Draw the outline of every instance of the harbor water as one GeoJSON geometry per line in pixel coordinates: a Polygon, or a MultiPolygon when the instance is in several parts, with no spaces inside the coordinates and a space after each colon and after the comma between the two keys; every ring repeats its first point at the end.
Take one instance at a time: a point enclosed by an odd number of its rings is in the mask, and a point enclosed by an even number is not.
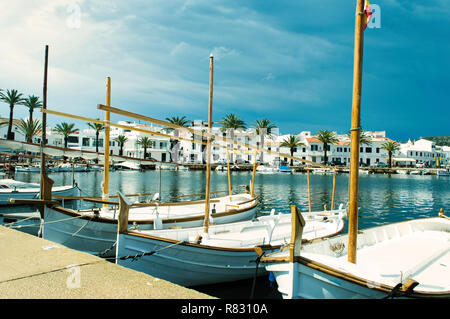
{"type": "MultiPolygon", "coordinates": [[[[419,218],[436,216],[442,207],[446,213],[450,213],[450,177],[441,177],[430,175],[369,174],[359,176],[359,213],[358,228],[362,229],[390,223],[419,218]]],[[[137,171],[110,171],[109,193],[114,194],[120,191],[125,194],[151,193],[150,198],[156,193],[160,193],[161,201],[169,201],[178,196],[205,193],[206,171],[168,171],[148,170],[143,172],[137,171]]],[[[307,175],[304,173],[282,173],[266,174],[256,173],[254,192],[260,197],[256,215],[268,213],[273,209],[278,212],[289,213],[291,204],[297,205],[301,211],[309,211],[307,175]]],[[[76,172],[74,173],[52,173],[48,176],[55,181],[55,186],[70,185],[73,177],[81,190],[81,196],[101,196],[101,184],[103,177],[102,172],[76,172]]],[[[323,210],[324,203],[331,207],[333,189],[333,176],[310,174],[311,210],[323,210]]],[[[208,294],[222,298],[249,298],[254,280],[247,280],[241,282],[199,287],[195,289],[208,294]]],[[[333,206],[346,205],[348,201],[348,174],[337,174],[333,206]]],[[[268,277],[261,277],[255,281],[254,298],[281,298],[276,289],[272,287],[268,277]]],[[[244,191],[243,186],[251,184],[252,172],[231,172],[231,182],[234,192],[244,191]]],[[[226,172],[217,172],[213,171],[211,175],[211,192],[221,191],[228,193],[228,177],[226,172]]],[[[40,175],[35,173],[15,173],[15,179],[24,182],[39,183],[40,175]]],[[[183,197],[182,200],[198,199],[203,197],[183,197]]],[[[3,214],[6,208],[1,208],[3,214]]]]}

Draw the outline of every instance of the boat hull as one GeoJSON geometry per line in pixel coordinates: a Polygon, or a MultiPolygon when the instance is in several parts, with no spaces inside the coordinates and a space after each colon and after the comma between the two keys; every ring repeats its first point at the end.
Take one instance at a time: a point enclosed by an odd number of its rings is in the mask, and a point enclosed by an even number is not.
{"type": "Polygon", "coordinates": [[[162,279],[187,287],[217,283],[236,281],[266,274],[264,267],[260,265],[256,274],[256,262],[257,254],[251,249],[246,249],[242,250],[211,247],[181,244],[171,241],[154,240],[126,234],[120,234],[119,237],[120,246],[116,254],[121,257],[139,254],[143,252],[154,251],[160,251],[149,256],[144,256],[140,258],[139,262],[133,260],[133,258],[125,259],[118,259],[117,264],[126,267],[149,274],[155,277],[162,279]]]}
{"type": "MultiPolygon", "coordinates": [[[[40,188],[32,188],[28,189],[22,188],[15,189],[0,189],[0,205],[11,205],[8,199],[33,199],[38,198],[40,192],[40,188]]],[[[60,186],[52,188],[52,195],[59,196],[66,196],[71,197],[71,196],[75,197],[80,195],[80,189],[76,186],[60,186]]]]}
{"type": "Polygon", "coordinates": [[[370,299],[390,296],[395,286],[409,278],[418,282],[418,286],[408,295],[398,293],[397,297],[430,298],[450,298],[448,274],[446,267],[450,260],[449,232],[450,224],[448,220],[440,218],[429,218],[376,227],[364,231],[358,239],[359,244],[357,262],[353,264],[346,261],[346,248],[341,252],[335,254],[333,248],[335,244],[345,242],[346,235],[331,238],[328,243],[315,243],[304,245],[300,257],[295,257],[294,262],[288,260],[280,254],[275,254],[264,261],[266,270],[273,273],[283,298],[290,299],[306,298],[311,299],[370,299]]]}
{"type": "MultiPolygon", "coordinates": [[[[116,241],[117,237],[117,214],[113,213],[110,218],[102,218],[95,215],[93,211],[86,212],[85,214],[60,207],[46,207],[44,215],[43,238],[52,241],[62,244],[70,248],[86,252],[104,257],[111,257],[115,255],[115,251],[111,249],[116,241]],[[104,253],[105,249],[109,252],[104,253]]],[[[212,216],[212,220],[217,224],[221,224],[234,222],[249,219],[255,216],[257,200],[255,198],[250,206],[245,209],[227,212],[220,212],[212,216]]],[[[168,218],[162,218],[162,228],[179,227],[197,227],[203,225],[204,215],[204,211],[199,211],[189,216],[168,218]]],[[[130,227],[142,230],[154,228],[154,214],[149,210],[147,214],[147,219],[130,219],[129,223],[130,227]]],[[[133,209],[130,209],[130,216],[132,216],[133,209]]]]}
{"type": "MultiPolygon", "coordinates": [[[[202,229],[190,229],[157,231],[131,231],[119,234],[117,248],[117,264],[187,287],[235,281],[263,275],[267,273],[262,264],[256,264],[257,255],[254,249],[258,245],[266,254],[277,250],[289,240],[291,235],[291,214],[280,214],[260,217],[252,220],[229,224],[212,226],[206,235],[202,229]],[[198,241],[198,236],[206,237],[198,241]]],[[[317,220],[310,220],[305,229],[305,237],[310,240],[335,235],[343,230],[344,224],[340,216],[336,215],[333,222],[325,217],[321,217],[317,220]]]]}

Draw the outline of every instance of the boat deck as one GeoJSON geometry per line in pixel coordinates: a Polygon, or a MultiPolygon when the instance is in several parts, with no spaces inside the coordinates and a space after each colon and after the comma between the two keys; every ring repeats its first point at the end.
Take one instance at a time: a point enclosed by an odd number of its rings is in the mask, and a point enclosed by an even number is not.
{"type": "MultiPolygon", "coordinates": [[[[158,206],[134,207],[130,208],[129,213],[129,219],[134,221],[151,220],[155,218],[156,213],[157,211],[160,217],[165,218],[175,217],[179,218],[192,216],[196,214],[204,214],[205,206],[204,202],[180,205],[177,205],[177,202],[174,202],[174,205],[162,205],[158,206]]],[[[228,196],[220,198],[212,198],[210,204],[211,209],[215,208],[216,212],[224,212],[239,209],[247,208],[254,204],[254,200],[243,204],[238,205],[240,203],[248,201],[252,198],[250,196],[237,195],[239,196],[233,196],[231,202],[228,196]]],[[[100,216],[104,218],[117,219],[117,211],[111,210],[107,212],[100,211],[100,216]]],[[[89,214],[93,214],[90,210],[89,214]]]]}
{"type": "MultiPolygon", "coordinates": [[[[348,262],[346,252],[337,258],[330,254],[310,253],[306,252],[301,254],[307,258],[334,267],[339,270],[351,273],[356,276],[378,283],[394,286],[408,278],[415,280],[420,284],[414,290],[427,292],[440,291],[450,291],[450,231],[437,229],[412,230],[408,233],[402,234],[398,231],[388,239],[384,238],[378,238],[378,242],[374,243],[373,238],[365,239],[369,241],[367,245],[362,238],[357,251],[357,261],[356,265],[348,262]]],[[[387,234],[375,233],[368,235],[376,237],[387,236],[387,234]]]]}

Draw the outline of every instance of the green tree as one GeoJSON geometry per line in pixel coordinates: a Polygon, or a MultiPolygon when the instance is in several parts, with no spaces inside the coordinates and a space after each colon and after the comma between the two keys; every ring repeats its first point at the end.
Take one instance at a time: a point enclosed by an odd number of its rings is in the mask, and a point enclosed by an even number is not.
{"type": "MultiPolygon", "coordinates": [[[[170,152],[171,162],[178,162],[179,148],[180,143],[178,139],[179,135],[179,129],[170,128],[166,128],[167,133],[168,132],[174,132],[174,134],[173,134],[175,138],[170,140],[170,152]]],[[[178,117],[179,116],[175,117],[166,118],[167,121],[171,123],[179,126],[186,127],[192,122],[188,120],[187,121],[186,116],[178,117]]]]}
{"type": "MultiPolygon", "coordinates": [[[[260,148],[264,150],[264,146],[265,136],[271,136],[272,134],[272,130],[277,127],[269,122],[271,121],[269,120],[264,118],[260,120],[256,120],[256,123],[252,125],[256,129],[256,134],[260,136],[260,148]]],[[[264,151],[260,151],[260,161],[263,165],[264,161],[263,159],[264,153],[264,151]]]]}
{"type": "Polygon", "coordinates": [[[388,153],[388,165],[390,169],[392,166],[392,155],[394,152],[399,150],[400,148],[399,144],[395,142],[387,141],[381,145],[381,149],[386,150],[388,153]]]}
{"type": "Polygon", "coordinates": [[[42,103],[39,99],[40,98],[33,95],[32,95],[30,96],[29,96],[21,102],[21,104],[27,107],[29,111],[29,115],[30,123],[33,123],[33,113],[35,109],[37,109],[42,108],[43,104],[42,103]]]}
{"type": "Polygon", "coordinates": [[[99,123],[88,123],[88,126],[93,129],[95,130],[96,138],[96,151],[98,154],[99,150],[99,135],[101,131],[105,129],[105,127],[103,124],[99,123]]]}
{"type": "Polygon", "coordinates": [[[32,120],[28,119],[24,120],[22,119],[16,126],[23,135],[25,135],[26,141],[27,142],[32,143],[32,141],[33,137],[39,133],[42,129],[42,125],[38,119],[32,120]]]}
{"type": "Polygon", "coordinates": [[[121,135],[117,136],[114,140],[115,141],[119,144],[120,147],[119,154],[121,157],[123,154],[123,149],[124,145],[128,139],[125,135],[121,135]]]}
{"type": "Polygon", "coordinates": [[[68,136],[78,131],[80,129],[76,128],[75,129],[75,124],[71,123],[62,122],[61,124],[57,124],[54,129],[53,129],[55,133],[62,135],[63,135],[64,139],[64,147],[67,148],[68,144],[68,136]]]}
{"type": "MultiPolygon", "coordinates": [[[[280,145],[280,147],[286,147],[290,149],[290,155],[293,156],[295,149],[300,146],[305,145],[299,141],[301,140],[296,136],[294,135],[291,135],[283,141],[280,145]]],[[[293,160],[291,157],[290,161],[290,165],[293,166],[293,160]]]]}
{"type": "MultiPolygon", "coordinates": [[[[360,130],[359,143],[361,145],[366,145],[368,146],[372,144],[372,140],[368,133],[366,131],[360,130]]],[[[351,141],[351,133],[350,131],[347,135],[350,141],[351,141]]]]}
{"type": "Polygon", "coordinates": [[[4,92],[0,92],[0,100],[9,105],[10,109],[8,128],[7,137],[8,140],[12,140],[14,139],[12,130],[13,122],[13,117],[14,107],[16,104],[20,104],[24,101],[22,93],[20,93],[16,90],[14,89],[12,90],[7,90],[6,95],[4,92]]]}
{"type": "Polygon", "coordinates": [[[144,159],[146,159],[147,155],[147,149],[153,146],[154,143],[153,142],[149,137],[141,137],[137,142],[137,144],[144,148],[144,159]]]}
{"type": "Polygon", "coordinates": [[[320,130],[317,136],[318,139],[323,143],[324,157],[324,162],[325,164],[328,162],[327,157],[327,153],[328,145],[337,143],[338,141],[338,139],[335,133],[331,131],[327,130],[320,130]]]}
{"type": "MultiPolygon", "coordinates": [[[[219,122],[222,126],[221,131],[223,132],[227,131],[230,132],[230,139],[234,140],[234,131],[238,129],[246,129],[246,123],[241,119],[239,117],[232,113],[230,113],[219,122]]],[[[233,162],[233,154],[231,151],[230,156],[230,162],[233,162]]]]}

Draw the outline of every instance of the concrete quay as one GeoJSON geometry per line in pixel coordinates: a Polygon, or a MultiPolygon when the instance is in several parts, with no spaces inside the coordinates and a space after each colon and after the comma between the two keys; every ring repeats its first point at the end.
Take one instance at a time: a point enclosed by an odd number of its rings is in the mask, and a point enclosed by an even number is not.
{"type": "Polygon", "coordinates": [[[0,299],[7,299],[215,299],[210,296],[115,264],[98,257],[82,252],[70,249],[59,244],[18,231],[0,226],[0,299]]]}

